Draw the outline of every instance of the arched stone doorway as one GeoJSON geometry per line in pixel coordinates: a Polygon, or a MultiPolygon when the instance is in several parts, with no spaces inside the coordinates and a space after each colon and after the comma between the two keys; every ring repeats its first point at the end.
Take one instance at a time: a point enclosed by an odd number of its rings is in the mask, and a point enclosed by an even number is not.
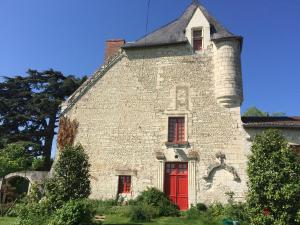
{"type": "Polygon", "coordinates": [[[10,184],[13,180],[17,178],[24,181],[28,181],[27,192],[28,194],[30,191],[31,185],[34,184],[41,184],[48,176],[49,172],[47,171],[20,171],[22,172],[17,172],[11,173],[7,175],[3,178],[1,179],[0,177],[0,186],[1,194],[0,199],[2,203],[6,202],[10,199],[12,199],[15,197],[12,192],[14,189],[11,188],[11,184],[10,184]]]}

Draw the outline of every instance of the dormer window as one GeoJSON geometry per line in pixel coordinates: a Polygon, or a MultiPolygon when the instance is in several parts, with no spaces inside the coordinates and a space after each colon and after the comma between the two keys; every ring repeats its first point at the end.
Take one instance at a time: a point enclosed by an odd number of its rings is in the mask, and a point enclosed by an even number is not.
{"type": "Polygon", "coordinates": [[[192,32],[193,48],[195,52],[197,51],[201,51],[203,48],[203,33],[201,28],[196,28],[198,29],[193,29],[192,32]]]}

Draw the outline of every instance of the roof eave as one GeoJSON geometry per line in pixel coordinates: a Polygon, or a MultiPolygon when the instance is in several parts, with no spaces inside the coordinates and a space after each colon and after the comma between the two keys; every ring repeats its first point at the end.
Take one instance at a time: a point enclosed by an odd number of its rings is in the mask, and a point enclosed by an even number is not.
{"type": "Polygon", "coordinates": [[[128,43],[121,47],[121,48],[126,50],[127,49],[131,49],[148,48],[159,47],[175,45],[185,44],[189,41],[186,40],[182,41],[173,42],[165,43],[158,43],[142,44],[134,44],[133,42],[131,46],[131,43],[128,43]]]}
{"type": "Polygon", "coordinates": [[[243,124],[243,127],[246,128],[253,128],[257,129],[262,128],[274,128],[289,129],[300,129],[300,125],[271,125],[263,124],[265,125],[259,124],[243,124]]]}

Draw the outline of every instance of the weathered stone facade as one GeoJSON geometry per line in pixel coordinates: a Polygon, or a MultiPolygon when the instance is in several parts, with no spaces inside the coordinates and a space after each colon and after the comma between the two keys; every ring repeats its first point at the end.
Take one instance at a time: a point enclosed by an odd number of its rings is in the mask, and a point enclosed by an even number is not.
{"type": "Polygon", "coordinates": [[[132,187],[132,197],[136,195],[148,186],[153,186],[163,189],[164,161],[188,161],[190,180],[189,191],[189,203],[225,200],[224,192],[233,190],[238,198],[243,198],[246,189],[245,176],[246,159],[239,106],[227,108],[217,102],[214,71],[214,53],[212,47],[200,54],[194,55],[188,45],[125,51],[122,59],[107,71],[105,75],[87,91],[75,105],[67,112],[67,116],[78,119],[79,124],[78,135],[76,141],[80,142],[89,154],[92,167],[92,198],[116,198],[118,182],[117,176],[123,172],[133,174],[132,187]],[[186,135],[189,146],[180,149],[181,157],[175,158],[177,148],[167,147],[168,117],[177,115],[184,116],[186,120],[186,135]],[[203,179],[210,165],[218,161],[215,156],[219,152],[226,154],[226,162],[235,168],[241,179],[240,181],[235,181],[233,175],[225,170],[218,170],[208,179],[203,179]],[[198,159],[187,160],[190,152],[198,153],[198,159]],[[164,160],[156,158],[156,152],[162,152],[165,156],[164,160]]]}
{"type": "MultiPolygon", "coordinates": [[[[128,197],[134,197],[147,188],[152,186],[164,190],[165,162],[188,162],[188,197],[189,205],[199,202],[210,203],[217,201],[223,202],[227,201],[226,192],[233,191],[237,200],[243,200],[247,189],[247,177],[246,173],[247,159],[249,152],[249,132],[243,128],[240,112],[240,106],[243,100],[241,65],[240,55],[242,46],[240,38],[233,37],[212,40],[210,36],[205,36],[205,48],[200,52],[194,53],[190,42],[171,45],[131,48],[124,48],[105,65],[72,96],[65,104],[62,114],[78,121],[79,125],[76,141],[82,144],[90,158],[92,181],[92,191],[91,198],[105,199],[116,198],[118,190],[118,176],[123,175],[131,176],[131,191],[128,197]],[[173,145],[168,143],[168,118],[176,116],[183,117],[185,122],[185,142],[181,145],[173,145]]],[[[209,31],[206,20],[205,35],[209,35],[209,31]]],[[[198,20],[205,21],[205,17],[198,20]]],[[[192,22],[197,23],[197,19],[192,22]]]]}

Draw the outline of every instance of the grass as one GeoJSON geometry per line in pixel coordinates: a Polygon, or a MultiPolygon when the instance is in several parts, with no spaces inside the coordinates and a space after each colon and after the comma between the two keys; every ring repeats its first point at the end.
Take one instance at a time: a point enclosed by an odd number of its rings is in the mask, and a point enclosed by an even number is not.
{"type": "MultiPolygon", "coordinates": [[[[222,223],[217,223],[212,221],[208,221],[205,217],[200,217],[192,219],[188,219],[181,217],[164,217],[158,218],[152,221],[152,222],[147,223],[137,222],[139,223],[130,222],[129,218],[115,214],[111,214],[113,215],[108,215],[106,216],[106,220],[104,221],[104,225],[219,225],[222,223]]],[[[17,222],[17,218],[13,217],[0,217],[0,225],[15,225],[17,222]]]]}
{"type": "Polygon", "coordinates": [[[13,217],[0,217],[0,225],[15,225],[17,222],[17,218],[13,217]]]}
{"type": "Polygon", "coordinates": [[[132,222],[127,218],[119,215],[108,215],[106,216],[106,220],[104,221],[104,225],[220,225],[221,223],[214,222],[212,221],[208,221],[206,218],[200,217],[192,219],[188,219],[181,217],[164,217],[158,218],[148,223],[144,223],[140,222],[136,223],[132,222]]]}

